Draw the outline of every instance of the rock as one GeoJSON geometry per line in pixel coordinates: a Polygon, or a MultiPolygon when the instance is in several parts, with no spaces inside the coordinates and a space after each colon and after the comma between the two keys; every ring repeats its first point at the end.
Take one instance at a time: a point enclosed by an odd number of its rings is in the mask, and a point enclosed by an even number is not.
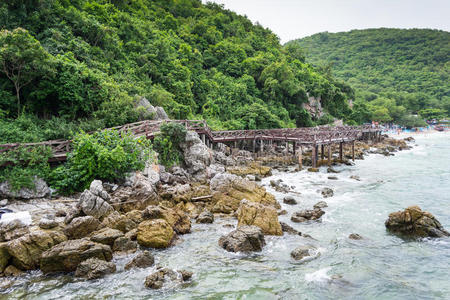
{"type": "Polygon", "coordinates": [[[309,172],[317,172],[315,173],[319,172],[319,169],[317,168],[313,168],[311,167],[307,169],[309,172]]]}
{"type": "Polygon", "coordinates": [[[30,270],[37,269],[43,252],[64,241],[67,240],[65,235],[58,231],[33,230],[28,233],[16,239],[10,241],[6,243],[5,247],[11,257],[12,264],[16,267],[22,270],[30,270]]]}
{"type": "Polygon", "coordinates": [[[338,177],[336,176],[328,176],[328,179],[331,180],[338,180],[338,177]]]}
{"type": "Polygon", "coordinates": [[[132,240],[128,237],[118,237],[114,242],[112,249],[114,252],[131,253],[135,252],[138,248],[138,244],[137,242],[132,240]]]}
{"type": "Polygon", "coordinates": [[[139,244],[145,247],[158,248],[167,248],[174,237],[175,233],[170,224],[166,220],[162,219],[155,219],[151,220],[146,220],[139,224],[137,231],[137,240],[139,244]]]}
{"type": "Polygon", "coordinates": [[[324,188],[321,191],[321,193],[324,198],[332,197],[334,194],[333,190],[330,188],[326,188],[328,187],[324,188]]]}
{"type": "Polygon", "coordinates": [[[100,224],[100,222],[95,218],[91,216],[86,216],[82,217],[78,217],[73,219],[72,222],[65,227],[64,232],[66,236],[70,239],[79,239],[87,236],[91,233],[96,230],[100,224]]]}
{"type": "Polygon", "coordinates": [[[315,209],[319,209],[323,208],[328,207],[327,203],[324,201],[320,201],[314,205],[313,208],[315,209]]]}
{"type": "Polygon", "coordinates": [[[98,180],[95,180],[91,182],[89,190],[91,193],[101,198],[106,201],[110,201],[111,199],[110,195],[108,193],[104,188],[102,181],[98,180]]]}
{"type": "Polygon", "coordinates": [[[332,168],[333,167],[328,167],[327,170],[328,173],[340,173],[340,171],[338,171],[332,168]]]}
{"type": "Polygon", "coordinates": [[[145,268],[150,267],[154,265],[154,258],[152,254],[148,251],[144,251],[144,252],[137,254],[130,262],[125,265],[124,270],[128,270],[132,268],[145,268]]]}
{"type": "Polygon", "coordinates": [[[136,240],[137,236],[137,228],[132,230],[131,230],[125,234],[125,237],[131,240],[136,240]]]}
{"type": "Polygon", "coordinates": [[[287,215],[288,214],[287,210],[281,210],[280,212],[279,210],[277,214],[280,216],[281,215],[287,215]]]}
{"type": "Polygon", "coordinates": [[[51,191],[46,182],[42,178],[35,177],[33,181],[34,187],[30,188],[23,188],[17,191],[11,188],[11,187],[7,181],[0,183],[0,197],[4,198],[15,199],[28,199],[43,198],[51,196],[51,191]]]}
{"type": "Polygon", "coordinates": [[[9,263],[9,261],[11,257],[7,249],[7,243],[0,243],[0,274],[2,273],[9,263]]]}
{"type": "Polygon", "coordinates": [[[214,216],[210,211],[206,210],[205,210],[197,217],[196,222],[197,223],[213,223],[214,221],[214,216]]]}
{"type": "Polygon", "coordinates": [[[261,229],[256,226],[241,226],[227,235],[223,236],[219,239],[219,246],[230,252],[242,252],[261,251],[265,243],[264,236],[261,229]]]}
{"type": "Polygon", "coordinates": [[[104,228],[100,230],[92,233],[91,240],[91,241],[111,246],[112,247],[114,243],[115,240],[120,237],[123,237],[124,235],[122,231],[115,229],[108,228],[104,228]]]}
{"type": "Polygon", "coordinates": [[[97,258],[89,258],[79,264],[75,272],[75,277],[83,277],[89,280],[100,278],[106,275],[114,273],[116,270],[116,266],[114,263],[105,261],[97,258]]]}
{"type": "Polygon", "coordinates": [[[167,268],[159,268],[157,271],[146,277],[145,283],[144,283],[147,288],[155,289],[159,289],[163,287],[164,284],[167,280],[168,279],[175,282],[181,283],[183,279],[182,274],[179,273],[167,268]]]}
{"type": "Polygon", "coordinates": [[[167,114],[163,108],[159,106],[157,106],[156,109],[156,120],[169,120],[169,118],[167,114]]]}
{"type": "Polygon", "coordinates": [[[104,218],[102,222],[98,228],[103,228],[107,227],[119,230],[125,233],[136,228],[138,224],[142,221],[141,212],[136,210],[125,214],[127,215],[121,215],[118,211],[114,211],[104,218]]]}
{"type": "Polygon", "coordinates": [[[263,177],[272,175],[271,169],[272,170],[270,167],[264,166],[259,163],[255,162],[251,162],[246,165],[231,166],[226,169],[228,173],[229,173],[244,177],[248,175],[252,175],[253,176],[258,175],[263,177]]]}
{"type": "Polygon", "coordinates": [[[445,237],[450,236],[450,233],[445,230],[440,223],[431,213],[423,211],[417,206],[411,206],[402,211],[391,213],[385,223],[386,228],[390,231],[401,236],[417,238],[424,237],[445,237]]]}
{"type": "Polygon", "coordinates": [[[277,192],[288,193],[290,191],[290,187],[282,182],[282,179],[277,179],[279,180],[272,180],[271,179],[270,184],[277,192]]]}
{"type": "Polygon", "coordinates": [[[7,205],[8,203],[8,199],[4,199],[0,201],[0,207],[3,207],[7,205]]]}
{"type": "Polygon", "coordinates": [[[410,136],[411,137],[404,138],[405,141],[410,142],[415,142],[415,139],[414,138],[410,136]]]}
{"type": "Polygon", "coordinates": [[[4,224],[6,223],[0,223],[0,242],[13,240],[22,236],[29,233],[29,226],[28,226],[21,221],[17,219],[4,224]]]}
{"type": "Polygon", "coordinates": [[[316,248],[310,245],[303,245],[305,246],[300,246],[295,249],[291,252],[291,257],[295,260],[301,260],[305,258],[306,257],[313,256],[318,256],[319,253],[316,248]]]}
{"type": "Polygon", "coordinates": [[[23,272],[15,267],[16,266],[10,265],[8,267],[7,266],[3,272],[4,275],[8,277],[16,277],[20,276],[24,274],[24,272],[23,272]]]}
{"type": "Polygon", "coordinates": [[[39,227],[43,229],[51,229],[58,226],[58,222],[56,220],[52,219],[42,218],[39,222],[39,227]]]}
{"type": "Polygon", "coordinates": [[[356,175],[353,175],[348,178],[353,179],[358,181],[361,181],[360,177],[356,175]]]}
{"type": "Polygon", "coordinates": [[[361,235],[354,233],[350,234],[348,237],[349,239],[358,240],[363,239],[363,237],[361,235]]]}
{"type": "Polygon", "coordinates": [[[263,205],[259,203],[255,203],[244,199],[241,203],[237,213],[238,215],[238,226],[252,225],[257,226],[262,229],[263,233],[269,235],[282,235],[282,229],[280,224],[278,220],[278,215],[276,209],[272,207],[263,205]]]}
{"type": "Polygon", "coordinates": [[[40,268],[44,274],[56,272],[70,272],[75,271],[80,263],[90,258],[97,258],[103,260],[110,261],[112,258],[112,252],[109,246],[91,241],[86,239],[80,239],[76,240],[69,240],[56,245],[42,254],[40,262],[40,268]]]}
{"type": "Polygon", "coordinates": [[[152,206],[147,207],[142,213],[142,217],[144,220],[155,219],[162,219],[168,222],[172,227],[175,232],[179,234],[185,234],[190,232],[191,226],[190,218],[186,213],[181,210],[177,208],[173,209],[162,206],[152,206]]]}
{"type": "Polygon", "coordinates": [[[283,232],[286,233],[290,234],[297,235],[301,236],[302,234],[302,233],[298,231],[289,225],[283,222],[280,222],[282,229],[283,232]]]}
{"type": "Polygon", "coordinates": [[[113,211],[112,206],[102,198],[94,194],[90,190],[86,190],[80,195],[79,204],[81,209],[86,215],[94,217],[98,219],[103,217],[107,215],[113,211]]]}
{"type": "Polygon", "coordinates": [[[178,273],[180,273],[183,281],[187,281],[191,279],[193,275],[193,272],[185,270],[179,270],[178,273]]]}
{"type": "Polygon", "coordinates": [[[320,209],[308,210],[304,210],[297,212],[294,213],[291,217],[291,221],[296,222],[305,222],[311,220],[316,220],[320,219],[323,214],[325,214],[325,212],[319,208],[320,209]]]}
{"type": "Polygon", "coordinates": [[[186,135],[185,141],[179,145],[183,151],[185,164],[189,173],[190,174],[194,175],[200,172],[202,176],[199,177],[199,179],[207,179],[206,168],[211,164],[212,160],[212,155],[210,151],[206,145],[202,142],[196,132],[189,131],[186,135]]]}
{"type": "Polygon", "coordinates": [[[77,207],[71,207],[66,214],[65,218],[64,219],[64,223],[67,224],[71,223],[71,222],[74,218],[79,217],[84,215],[80,207],[76,206],[77,207]]]}
{"type": "Polygon", "coordinates": [[[284,196],[283,203],[291,205],[296,205],[297,203],[297,202],[294,197],[290,196],[286,196],[285,198],[284,196]]]}

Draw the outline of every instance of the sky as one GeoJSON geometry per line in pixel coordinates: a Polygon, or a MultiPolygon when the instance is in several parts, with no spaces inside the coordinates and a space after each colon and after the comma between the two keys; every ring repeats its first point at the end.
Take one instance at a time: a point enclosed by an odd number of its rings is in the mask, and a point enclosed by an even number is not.
{"type": "Polygon", "coordinates": [[[246,16],[254,22],[258,22],[265,27],[269,28],[281,38],[281,42],[284,43],[290,40],[304,37],[324,31],[335,32],[347,31],[355,29],[378,28],[382,27],[395,28],[429,28],[450,31],[450,0],[208,0],[220,4],[224,4],[225,8],[246,16]]]}

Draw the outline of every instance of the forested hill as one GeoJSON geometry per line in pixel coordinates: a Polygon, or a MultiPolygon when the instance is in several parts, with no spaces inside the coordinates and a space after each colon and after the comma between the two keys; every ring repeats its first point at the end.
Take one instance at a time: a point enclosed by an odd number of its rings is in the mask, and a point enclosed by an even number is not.
{"type": "Polygon", "coordinates": [[[314,125],[309,114],[301,107],[309,96],[320,97],[323,105],[329,113],[316,123],[325,123],[333,119],[330,114],[338,118],[347,118],[351,113],[346,101],[354,97],[352,88],[323,74],[304,62],[304,58],[296,47],[282,47],[277,36],[267,29],[216,4],[203,4],[198,0],[70,0],[13,0],[0,2],[0,59],[5,67],[0,72],[0,120],[3,125],[1,141],[39,140],[70,135],[68,129],[90,129],[136,121],[142,112],[133,107],[139,96],[146,97],[153,105],[163,106],[172,118],[205,118],[213,128],[230,129],[280,127],[314,125]],[[23,128],[29,131],[35,130],[36,135],[21,136],[23,128]],[[22,66],[20,77],[14,68],[18,65],[22,66]]]}
{"type": "Polygon", "coordinates": [[[445,31],[422,29],[381,29],[356,30],[338,33],[322,33],[287,43],[292,46],[297,45],[303,50],[307,57],[307,62],[331,71],[333,75],[349,84],[355,89],[358,99],[372,101],[382,98],[377,102],[386,103],[386,99],[395,100],[396,104],[414,113],[424,109],[435,108],[448,115],[450,108],[450,33],[445,31]]]}

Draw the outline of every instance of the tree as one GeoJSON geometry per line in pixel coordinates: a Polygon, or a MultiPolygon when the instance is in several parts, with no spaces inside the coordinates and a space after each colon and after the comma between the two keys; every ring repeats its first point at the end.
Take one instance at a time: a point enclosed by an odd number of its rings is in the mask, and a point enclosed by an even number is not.
{"type": "Polygon", "coordinates": [[[46,64],[49,54],[44,50],[39,42],[26,30],[22,28],[17,28],[12,31],[4,30],[0,31],[0,62],[1,70],[14,85],[16,93],[17,103],[17,113],[20,114],[20,108],[21,104],[20,99],[20,92],[23,87],[29,84],[37,77],[41,74],[43,68],[46,64]]]}

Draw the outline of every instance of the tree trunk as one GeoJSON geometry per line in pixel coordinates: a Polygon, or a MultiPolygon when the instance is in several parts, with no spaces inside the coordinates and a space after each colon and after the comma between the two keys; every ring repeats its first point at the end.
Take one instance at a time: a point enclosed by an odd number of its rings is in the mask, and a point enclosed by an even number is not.
{"type": "Polygon", "coordinates": [[[19,88],[16,84],[15,86],[16,90],[17,104],[18,108],[17,106],[17,118],[19,118],[20,114],[20,86],[19,88]]]}

